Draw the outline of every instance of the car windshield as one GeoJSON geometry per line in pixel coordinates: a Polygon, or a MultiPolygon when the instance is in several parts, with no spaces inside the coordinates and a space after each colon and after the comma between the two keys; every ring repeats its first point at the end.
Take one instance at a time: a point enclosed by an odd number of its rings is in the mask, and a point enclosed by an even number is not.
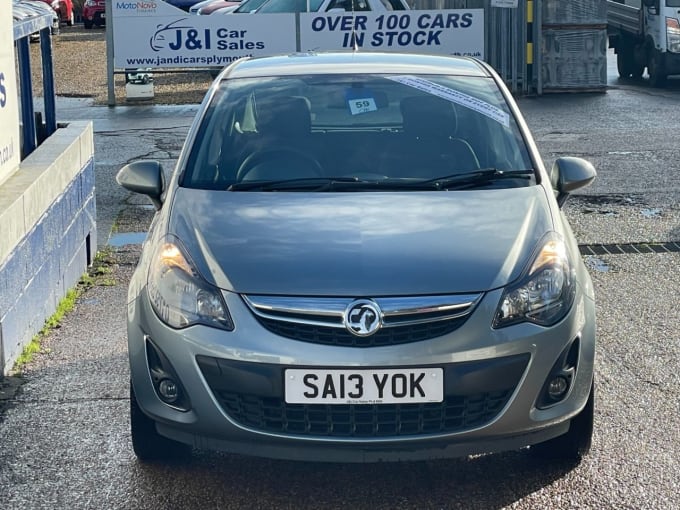
{"type": "Polygon", "coordinates": [[[308,7],[307,0],[268,0],[256,11],[260,13],[290,13],[298,11],[303,12],[307,11],[314,12],[319,10],[323,0],[309,0],[309,10],[308,7]]]}
{"type": "Polygon", "coordinates": [[[329,75],[319,75],[229,79],[221,82],[199,126],[180,179],[180,185],[193,188],[239,191],[288,191],[321,190],[331,191],[390,190],[424,190],[467,189],[471,187],[520,187],[535,183],[531,160],[514,118],[495,82],[485,77],[430,75],[329,75]]]}

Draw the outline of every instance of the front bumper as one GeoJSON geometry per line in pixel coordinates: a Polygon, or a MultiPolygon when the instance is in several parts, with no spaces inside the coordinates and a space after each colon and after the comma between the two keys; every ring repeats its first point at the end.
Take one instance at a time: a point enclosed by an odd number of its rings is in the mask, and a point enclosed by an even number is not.
{"type": "Polygon", "coordinates": [[[238,295],[227,295],[227,304],[237,327],[232,333],[202,326],[173,331],[158,320],[143,290],[130,302],[128,332],[132,383],[141,409],[156,422],[159,434],[197,447],[284,459],[351,462],[437,458],[516,449],[561,435],[568,430],[569,420],[585,406],[592,380],[595,342],[594,303],[579,292],[571,312],[561,323],[549,329],[525,323],[495,331],[490,326],[501,291],[487,293],[464,325],[448,335],[421,342],[363,349],[312,344],[279,337],[262,328],[238,295]],[[445,400],[443,404],[381,405],[287,405],[283,398],[283,372],[285,368],[323,367],[330,368],[443,367],[445,376],[445,400]],[[172,365],[192,404],[189,411],[181,411],[164,404],[155,392],[149,372],[145,342],[152,341],[172,365]],[[540,410],[535,404],[554,363],[575,338],[579,341],[577,369],[567,397],[559,403],[540,410]]]}

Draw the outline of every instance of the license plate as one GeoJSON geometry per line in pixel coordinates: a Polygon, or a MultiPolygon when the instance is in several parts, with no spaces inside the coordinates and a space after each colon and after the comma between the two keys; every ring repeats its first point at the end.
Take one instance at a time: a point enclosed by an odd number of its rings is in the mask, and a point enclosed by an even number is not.
{"type": "Polygon", "coordinates": [[[285,399],[287,403],[310,404],[381,404],[441,402],[443,398],[443,368],[406,368],[405,369],[369,370],[337,370],[289,369],[285,371],[285,399]]]}

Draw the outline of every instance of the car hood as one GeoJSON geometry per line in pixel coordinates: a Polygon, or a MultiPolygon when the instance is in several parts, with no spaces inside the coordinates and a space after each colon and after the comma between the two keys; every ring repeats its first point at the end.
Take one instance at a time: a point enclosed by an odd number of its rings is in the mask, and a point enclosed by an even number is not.
{"type": "Polygon", "coordinates": [[[387,193],[369,192],[342,193],[244,192],[209,191],[178,188],[174,196],[168,230],[180,239],[200,273],[210,282],[225,290],[249,294],[367,296],[442,294],[485,291],[505,285],[518,277],[540,240],[552,227],[549,207],[542,186],[491,190],[387,193]]]}

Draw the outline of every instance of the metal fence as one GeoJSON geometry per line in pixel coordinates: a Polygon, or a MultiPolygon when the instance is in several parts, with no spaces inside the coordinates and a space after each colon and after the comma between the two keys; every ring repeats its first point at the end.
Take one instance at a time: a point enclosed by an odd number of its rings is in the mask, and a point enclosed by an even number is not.
{"type": "Polygon", "coordinates": [[[55,131],[57,126],[56,120],[55,91],[53,74],[51,37],[52,15],[41,15],[22,21],[14,21],[13,28],[18,67],[17,79],[20,92],[21,137],[21,159],[27,157],[44,139],[55,131]],[[36,112],[34,104],[29,46],[31,36],[40,33],[40,42],[42,65],[43,91],[45,118],[43,123],[42,115],[36,112]]]}
{"type": "Polygon", "coordinates": [[[485,60],[496,69],[513,93],[527,94],[541,92],[540,65],[533,65],[541,61],[539,44],[533,43],[540,41],[540,20],[541,4],[540,0],[518,0],[518,8],[500,8],[491,6],[491,0],[409,0],[412,7],[418,9],[484,9],[485,29],[485,60]]]}

